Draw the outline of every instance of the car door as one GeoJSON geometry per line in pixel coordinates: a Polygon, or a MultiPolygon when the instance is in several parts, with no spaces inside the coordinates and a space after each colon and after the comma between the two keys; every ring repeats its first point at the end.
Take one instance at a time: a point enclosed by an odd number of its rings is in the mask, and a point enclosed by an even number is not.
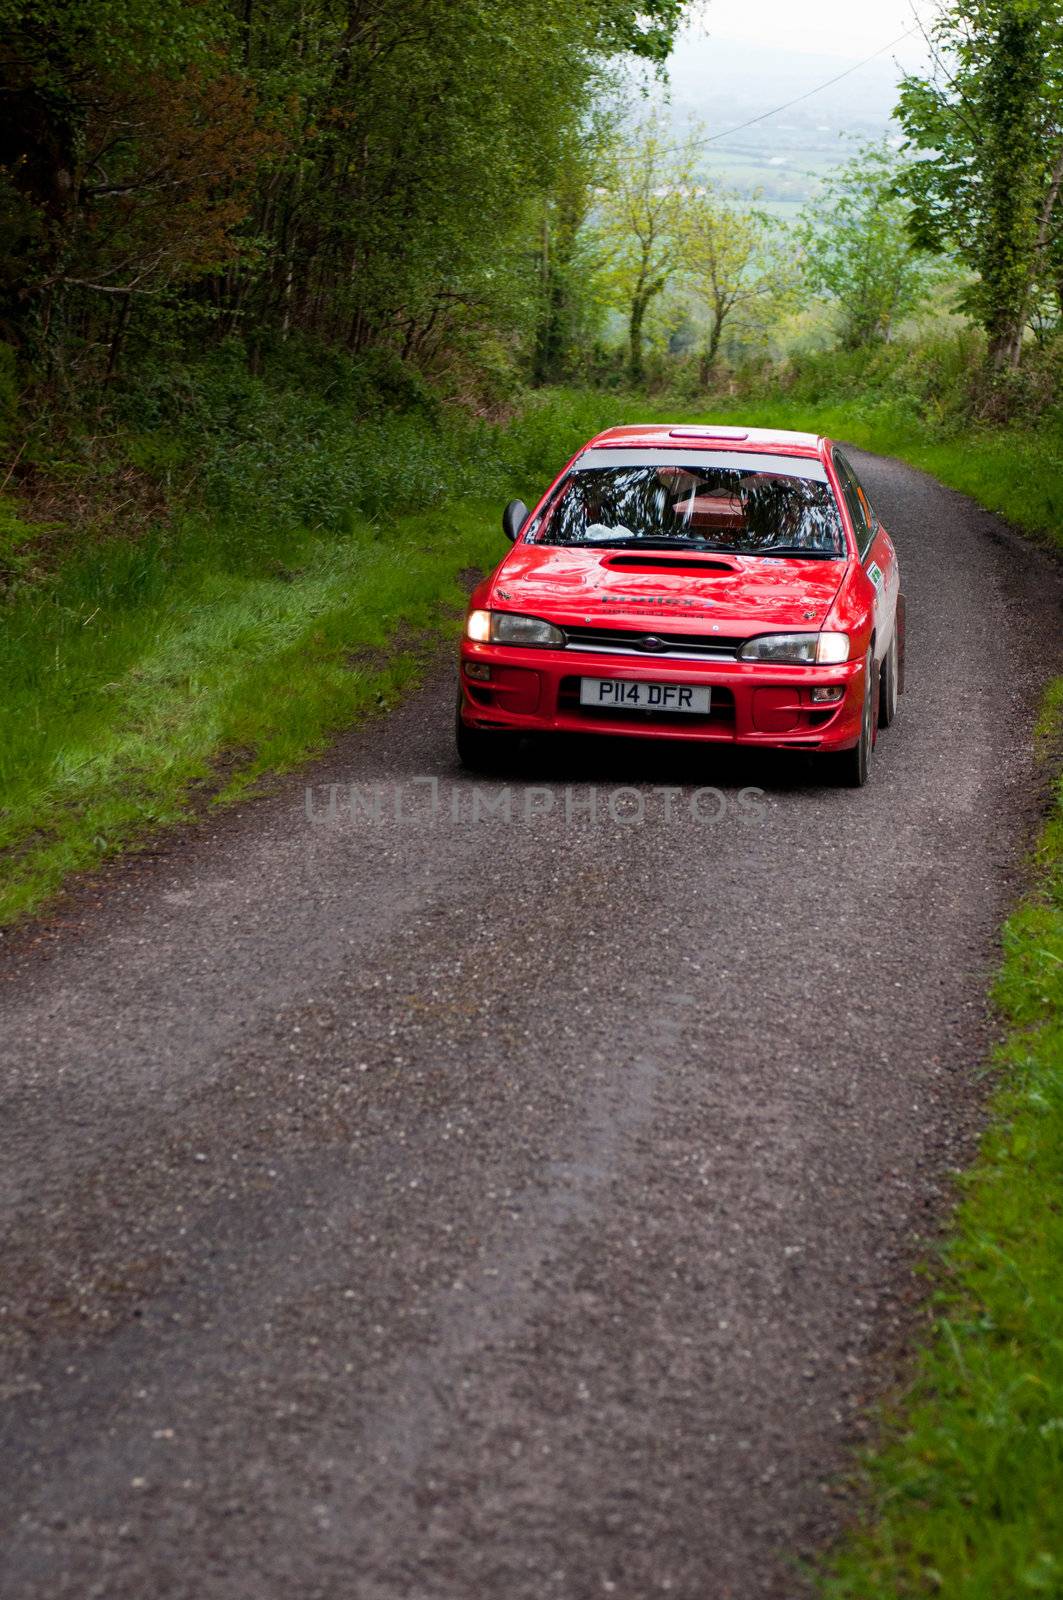
{"type": "Polygon", "coordinates": [[[876,514],[863,487],[845,456],[837,449],[834,453],[834,463],[852,521],[859,553],[865,572],[875,591],[874,610],[876,642],[876,659],[881,660],[891,643],[896,625],[897,603],[899,588],[899,568],[893,543],[876,514]]]}

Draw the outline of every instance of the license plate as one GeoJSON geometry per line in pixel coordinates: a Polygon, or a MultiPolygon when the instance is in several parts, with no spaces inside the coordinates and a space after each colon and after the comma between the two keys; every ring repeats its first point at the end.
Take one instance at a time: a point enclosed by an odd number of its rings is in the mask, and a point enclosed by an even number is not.
{"type": "Polygon", "coordinates": [[[709,714],[712,689],[704,687],[613,679],[580,678],[580,704],[585,706],[677,713],[709,714]]]}

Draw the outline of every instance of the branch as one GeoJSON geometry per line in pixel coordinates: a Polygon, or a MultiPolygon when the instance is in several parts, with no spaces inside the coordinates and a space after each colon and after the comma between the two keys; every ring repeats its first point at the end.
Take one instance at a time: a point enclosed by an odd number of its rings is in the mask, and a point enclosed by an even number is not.
{"type": "Polygon", "coordinates": [[[139,277],[132,285],[122,286],[104,285],[76,278],[61,277],[49,281],[49,287],[59,284],[66,286],[75,286],[106,294],[129,296],[135,294],[149,296],[160,291],[153,289],[138,289],[135,284],[141,281],[139,277]]]}
{"type": "Polygon", "coordinates": [[[1051,170],[1049,186],[1041,211],[1035,245],[1034,257],[1035,267],[1039,267],[1048,243],[1049,232],[1056,203],[1063,185],[1063,144],[1057,152],[1055,161],[1051,170]]]}

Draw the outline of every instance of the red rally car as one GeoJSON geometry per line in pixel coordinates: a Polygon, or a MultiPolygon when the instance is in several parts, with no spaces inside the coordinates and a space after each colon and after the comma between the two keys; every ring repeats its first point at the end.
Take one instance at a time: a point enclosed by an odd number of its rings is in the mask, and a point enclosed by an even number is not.
{"type": "Polygon", "coordinates": [[[804,432],[653,424],[613,428],[596,436],[569,462],[531,513],[520,500],[507,505],[502,526],[515,547],[472,595],[461,650],[457,737],[461,762],[477,770],[494,766],[515,735],[546,732],[600,733],[808,750],[831,757],[839,781],[863,785],[878,730],[893,721],[904,677],[904,610],[896,551],[845,456],[832,441],[804,432]]]}

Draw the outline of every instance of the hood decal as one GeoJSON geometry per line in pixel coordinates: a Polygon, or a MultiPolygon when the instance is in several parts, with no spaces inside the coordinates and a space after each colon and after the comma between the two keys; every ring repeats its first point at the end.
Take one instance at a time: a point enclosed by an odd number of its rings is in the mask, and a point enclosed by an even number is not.
{"type": "Polygon", "coordinates": [[[717,603],[706,596],[690,597],[671,595],[655,595],[612,593],[605,593],[597,597],[600,604],[608,606],[618,606],[625,607],[633,605],[680,607],[694,608],[700,606],[711,606],[717,603]]]}

